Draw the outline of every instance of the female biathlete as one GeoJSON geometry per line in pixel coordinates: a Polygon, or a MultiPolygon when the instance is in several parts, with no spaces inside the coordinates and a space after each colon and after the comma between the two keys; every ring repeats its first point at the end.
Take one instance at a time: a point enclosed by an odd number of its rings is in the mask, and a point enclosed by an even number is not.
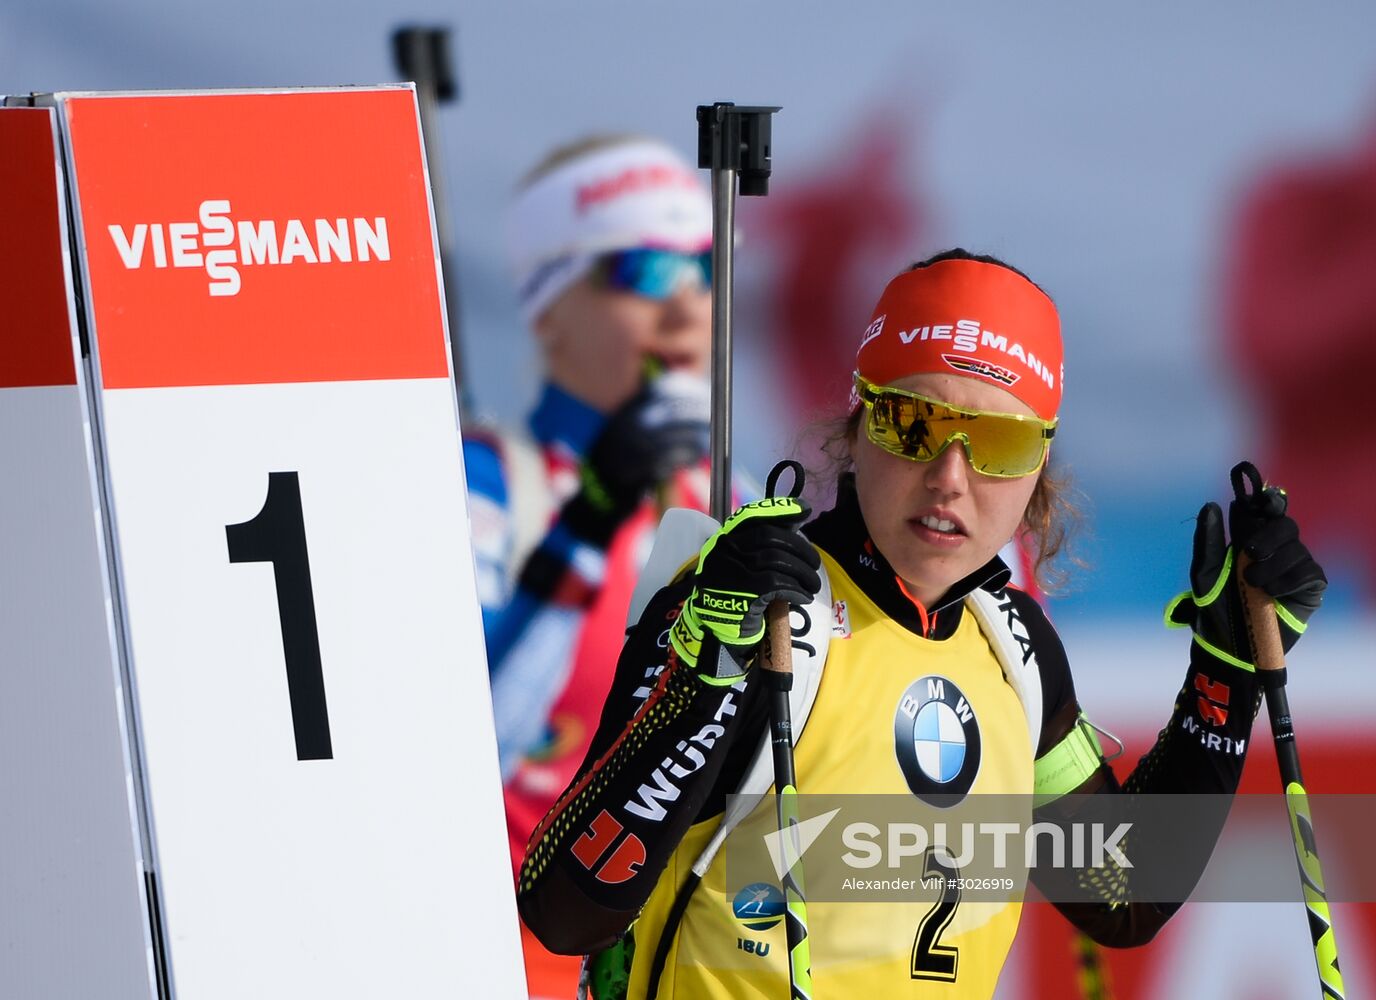
{"type": "MultiPolygon", "coordinates": [[[[1140,793],[1212,793],[1221,802],[1237,788],[1260,692],[1241,614],[1235,552],[1250,555],[1246,581],[1272,595],[1287,650],[1318,606],[1327,583],[1274,487],[1232,502],[1226,543],[1222,509],[1210,502],[1198,513],[1188,591],[1168,607],[1168,619],[1193,630],[1187,675],[1155,744],[1120,787],[1079,705],[1063,645],[1036,601],[1014,586],[998,553],[1015,535],[1026,534],[1044,562],[1060,544],[1061,487],[1046,467],[1061,401],[1062,345],[1057,309],[1027,276],[998,260],[955,250],[922,262],[889,282],[860,341],[844,443],[851,467],[839,480],[835,507],[812,520],[803,501],[779,497],[742,507],[702,547],[698,558],[650,600],[627,639],[597,733],[579,773],[532,836],[520,876],[518,906],[530,929],[555,953],[595,955],[596,995],[695,999],[788,996],[788,946],[767,883],[727,894],[724,850],[694,872],[735,791],[742,788],[768,726],[757,658],[766,606],[778,598],[805,607],[829,589],[830,638],[814,699],[795,727],[795,771],[806,794],[910,795],[942,807],[980,795],[1022,796],[1043,806],[1071,793],[1140,793]]],[[[1017,900],[960,901],[950,895],[935,922],[930,901],[878,904],[810,899],[808,909],[813,995],[990,998],[1017,928],[1017,900]]],[[[1046,892],[1073,923],[1102,944],[1143,944],[1171,917],[1201,873],[1223,822],[1217,809],[1158,851],[1159,838],[1142,832],[1122,842],[1130,863],[1077,882],[1084,897],[1046,892]],[[1135,899],[1131,886],[1154,871],[1170,871],[1179,894],[1135,899]]],[[[1034,882],[1067,878],[1036,867],[1034,882]]]]}

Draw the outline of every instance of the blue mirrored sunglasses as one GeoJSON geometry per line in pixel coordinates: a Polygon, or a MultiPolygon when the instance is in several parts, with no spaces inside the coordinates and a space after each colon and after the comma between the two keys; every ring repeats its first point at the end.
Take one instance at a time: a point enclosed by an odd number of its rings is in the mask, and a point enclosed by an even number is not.
{"type": "Polygon", "coordinates": [[[687,253],[658,249],[634,249],[605,255],[599,259],[593,275],[600,285],[610,289],[631,292],[655,300],[666,300],[687,283],[690,288],[709,288],[711,284],[711,252],[687,253]]]}

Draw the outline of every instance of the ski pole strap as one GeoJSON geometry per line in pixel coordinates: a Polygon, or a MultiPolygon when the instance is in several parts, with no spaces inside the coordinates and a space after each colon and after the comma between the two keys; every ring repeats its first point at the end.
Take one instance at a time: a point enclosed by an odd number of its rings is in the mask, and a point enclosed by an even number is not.
{"type": "Polygon", "coordinates": [[[1103,751],[1095,729],[1082,711],[1070,732],[1058,743],[1034,762],[1034,793],[1039,804],[1044,804],[1068,793],[1079,786],[1097,771],[1103,762],[1103,751]]]}
{"type": "Polygon", "coordinates": [[[765,497],[772,498],[782,495],[778,492],[778,483],[784,471],[791,471],[794,477],[793,486],[785,496],[796,499],[800,497],[805,483],[805,469],[797,460],[785,459],[777,463],[771,470],[767,477],[765,492],[765,497]]]}

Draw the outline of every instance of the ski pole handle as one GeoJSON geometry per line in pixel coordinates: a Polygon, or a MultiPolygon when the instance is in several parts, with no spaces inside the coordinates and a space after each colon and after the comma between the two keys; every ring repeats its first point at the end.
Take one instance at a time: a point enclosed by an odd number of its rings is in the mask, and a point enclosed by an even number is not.
{"type": "MultiPolygon", "coordinates": [[[[781,674],[791,675],[793,670],[792,657],[792,639],[789,604],[782,600],[774,600],[767,606],[765,614],[766,633],[758,662],[763,669],[781,674]]],[[[787,495],[796,498],[801,496],[805,481],[805,471],[802,464],[789,458],[778,463],[767,476],[765,491],[767,497],[781,496],[779,483],[783,473],[790,470],[793,474],[793,484],[787,495]]]]}
{"type": "Polygon", "coordinates": [[[792,640],[789,605],[784,600],[775,600],[766,607],[766,633],[759,664],[763,669],[784,674],[791,674],[793,669],[792,658],[792,640]]]}
{"type": "Polygon", "coordinates": [[[1245,621],[1254,656],[1254,663],[1258,669],[1271,671],[1285,669],[1284,653],[1277,619],[1272,607],[1272,598],[1262,590],[1247,583],[1244,578],[1245,569],[1252,564],[1252,558],[1239,552],[1237,564],[1238,581],[1241,591],[1245,621]]]}
{"type": "MultiPolygon", "coordinates": [[[[1245,571],[1254,561],[1239,548],[1237,552],[1237,576],[1242,602],[1244,620],[1256,667],[1268,671],[1284,670],[1285,665],[1283,648],[1271,597],[1263,591],[1247,583],[1245,579],[1245,571]]],[[[1239,504],[1265,507],[1268,496],[1267,488],[1256,466],[1243,460],[1230,471],[1230,481],[1234,492],[1235,502],[1239,504]]],[[[1282,501],[1275,513],[1283,512],[1286,504],[1282,501]]],[[[1271,494],[1279,493],[1283,498],[1283,492],[1272,489],[1271,494]]]]}

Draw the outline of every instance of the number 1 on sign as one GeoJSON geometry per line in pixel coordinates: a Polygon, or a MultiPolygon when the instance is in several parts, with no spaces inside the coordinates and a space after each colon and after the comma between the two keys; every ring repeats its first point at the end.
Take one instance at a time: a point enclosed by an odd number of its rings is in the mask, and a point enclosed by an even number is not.
{"type": "Polygon", "coordinates": [[[268,494],[261,510],[250,521],[226,526],[230,563],[269,562],[273,565],[278,607],[298,760],[331,759],[333,755],[298,476],[297,471],[269,473],[268,494]]]}

